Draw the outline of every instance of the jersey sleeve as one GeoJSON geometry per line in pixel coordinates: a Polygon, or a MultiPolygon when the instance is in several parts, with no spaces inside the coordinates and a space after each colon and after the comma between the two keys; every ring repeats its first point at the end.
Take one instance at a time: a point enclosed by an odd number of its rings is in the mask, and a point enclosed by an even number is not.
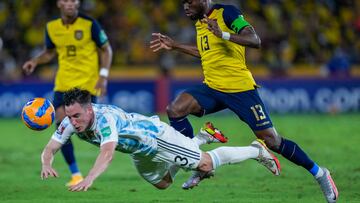
{"type": "Polygon", "coordinates": [[[47,49],[51,49],[55,48],[55,45],[51,39],[49,35],[48,28],[48,26],[46,26],[45,33],[45,45],[47,49]]]}
{"type": "Polygon", "coordinates": [[[52,139],[62,144],[65,144],[67,141],[71,136],[71,135],[75,133],[75,129],[71,123],[68,117],[66,117],[61,123],[57,129],[52,136],[51,140],[52,139]]]}
{"type": "Polygon", "coordinates": [[[118,137],[118,133],[117,131],[115,118],[111,115],[109,114],[105,114],[99,119],[98,123],[98,127],[100,136],[100,146],[109,142],[115,142],[117,143],[119,138],[118,137]]]}
{"type": "Polygon", "coordinates": [[[229,29],[233,30],[234,32],[238,34],[245,27],[250,25],[244,18],[241,11],[234,6],[230,5],[225,5],[224,8],[223,16],[225,23],[229,29]]]}
{"type": "Polygon", "coordinates": [[[98,47],[102,47],[107,41],[108,43],[108,38],[105,32],[101,27],[99,23],[95,20],[93,20],[92,26],[91,28],[92,40],[96,43],[98,47]]]}

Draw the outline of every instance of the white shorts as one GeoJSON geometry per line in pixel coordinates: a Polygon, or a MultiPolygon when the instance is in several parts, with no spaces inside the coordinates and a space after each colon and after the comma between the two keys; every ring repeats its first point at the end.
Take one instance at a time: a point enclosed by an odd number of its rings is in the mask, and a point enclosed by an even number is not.
{"type": "Polygon", "coordinates": [[[152,156],[147,156],[133,155],[133,159],[135,166],[139,173],[144,179],[152,184],[159,183],[170,171],[171,178],[173,179],[175,175],[178,168],[182,168],[188,170],[196,169],[200,162],[201,156],[201,151],[198,145],[190,138],[186,137],[167,124],[164,124],[165,129],[164,133],[157,138],[157,153],[152,156]]]}

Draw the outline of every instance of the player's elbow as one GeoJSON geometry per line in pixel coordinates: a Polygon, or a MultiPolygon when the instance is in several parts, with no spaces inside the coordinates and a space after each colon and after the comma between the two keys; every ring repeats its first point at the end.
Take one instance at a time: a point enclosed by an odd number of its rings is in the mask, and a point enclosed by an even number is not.
{"type": "Polygon", "coordinates": [[[106,162],[111,163],[113,159],[113,153],[109,153],[107,154],[106,154],[105,158],[106,162]]]}
{"type": "Polygon", "coordinates": [[[254,48],[259,49],[261,48],[261,40],[256,34],[256,36],[254,40],[254,48]]]}

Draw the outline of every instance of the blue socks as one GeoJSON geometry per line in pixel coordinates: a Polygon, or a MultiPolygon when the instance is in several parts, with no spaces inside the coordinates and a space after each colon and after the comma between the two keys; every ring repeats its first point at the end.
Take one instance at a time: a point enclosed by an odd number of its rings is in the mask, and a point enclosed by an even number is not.
{"type": "Polygon", "coordinates": [[[314,176],[316,176],[321,168],[309,158],[303,150],[295,143],[289,140],[282,138],[282,142],[281,143],[278,151],[275,152],[282,154],[281,155],[290,161],[305,168],[306,169],[314,176]]]}
{"type": "Polygon", "coordinates": [[[194,137],[193,130],[193,129],[189,121],[186,117],[174,118],[170,118],[169,116],[170,125],[178,131],[180,132],[187,137],[192,138],[194,137]]]}
{"type": "Polygon", "coordinates": [[[314,166],[308,171],[314,176],[319,172],[320,167],[316,164],[314,162],[314,166]]]}
{"type": "Polygon", "coordinates": [[[72,174],[78,173],[80,172],[75,159],[74,152],[73,144],[72,144],[71,140],[67,140],[69,141],[67,142],[62,146],[61,151],[65,160],[67,163],[72,174]]]}

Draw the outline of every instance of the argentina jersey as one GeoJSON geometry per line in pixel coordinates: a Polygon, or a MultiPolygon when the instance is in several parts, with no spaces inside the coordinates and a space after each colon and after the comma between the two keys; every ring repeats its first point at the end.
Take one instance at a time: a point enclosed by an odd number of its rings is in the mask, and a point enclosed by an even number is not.
{"type": "Polygon", "coordinates": [[[160,135],[164,133],[164,127],[158,116],[146,117],[142,115],[134,113],[128,113],[115,106],[99,104],[92,104],[95,116],[94,122],[90,128],[84,132],[78,133],[71,123],[68,117],[64,119],[51,138],[63,144],[69,139],[72,134],[77,134],[79,138],[97,146],[101,146],[109,142],[117,142],[118,144],[115,150],[136,155],[151,155],[157,153],[157,143],[156,138],[160,135]]]}
{"type": "Polygon", "coordinates": [[[148,155],[156,153],[157,147],[157,143],[156,138],[164,132],[164,128],[158,116],[147,117],[136,113],[128,113],[117,107],[116,106],[99,104],[93,104],[96,120],[94,123],[93,130],[102,137],[101,144],[103,144],[112,141],[116,141],[118,144],[116,150],[127,153],[148,155]]]}

